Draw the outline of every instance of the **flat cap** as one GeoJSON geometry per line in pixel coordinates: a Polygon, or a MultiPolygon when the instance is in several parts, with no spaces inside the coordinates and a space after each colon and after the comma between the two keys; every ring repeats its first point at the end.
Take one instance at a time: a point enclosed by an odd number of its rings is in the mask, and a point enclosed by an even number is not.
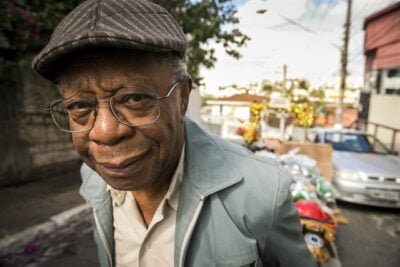
{"type": "Polygon", "coordinates": [[[121,48],[147,51],[152,52],[175,52],[183,58],[186,51],[187,41],[181,27],[168,11],[162,7],[149,1],[143,0],[87,0],[78,6],[61,21],[53,32],[49,42],[45,47],[34,59],[32,63],[33,69],[39,74],[45,78],[54,82],[56,78],[57,66],[68,56],[84,49],[96,47],[121,48]]]}

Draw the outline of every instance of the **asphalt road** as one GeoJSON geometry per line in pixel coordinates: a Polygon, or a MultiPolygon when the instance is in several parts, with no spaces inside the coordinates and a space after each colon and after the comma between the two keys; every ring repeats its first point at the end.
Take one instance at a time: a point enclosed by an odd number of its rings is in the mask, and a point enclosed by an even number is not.
{"type": "MultiPolygon", "coordinates": [[[[343,267],[400,267],[400,210],[381,209],[343,203],[339,203],[339,207],[344,215],[349,219],[349,225],[340,225],[338,229],[337,246],[338,251],[343,267]]],[[[14,259],[10,259],[9,263],[3,266],[25,266],[34,267],[38,266],[53,267],[93,267],[98,266],[96,247],[92,238],[90,216],[85,216],[79,221],[72,224],[67,229],[62,229],[57,233],[43,239],[41,247],[32,253],[16,254],[14,259]]]]}
{"type": "Polygon", "coordinates": [[[338,252],[342,262],[343,267],[400,267],[400,210],[386,209],[370,207],[340,202],[339,207],[344,215],[349,219],[349,225],[340,225],[338,229],[337,242],[338,252]]]}

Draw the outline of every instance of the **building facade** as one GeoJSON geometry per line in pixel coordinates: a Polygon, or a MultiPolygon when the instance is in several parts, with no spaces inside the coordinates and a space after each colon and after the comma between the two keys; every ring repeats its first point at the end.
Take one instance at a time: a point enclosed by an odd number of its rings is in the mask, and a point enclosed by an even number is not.
{"type": "MultiPolygon", "coordinates": [[[[396,150],[399,150],[399,141],[395,129],[400,129],[400,112],[400,1],[367,17],[364,22],[365,39],[364,43],[365,65],[365,86],[361,98],[361,103],[363,107],[362,117],[373,123],[385,126],[379,128],[378,137],[386,144],[391,145],[393,141],[397,143],[396,150]]],[[[368,131],[375,131],[374,127],[370,127],[368,131]]]]}

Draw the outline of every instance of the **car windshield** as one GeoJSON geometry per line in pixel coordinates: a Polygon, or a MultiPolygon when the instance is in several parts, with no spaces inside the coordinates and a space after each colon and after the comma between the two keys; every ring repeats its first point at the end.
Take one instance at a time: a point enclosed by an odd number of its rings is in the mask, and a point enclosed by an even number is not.
{"type": "Polygon", "coordinates": [[[363,134],[355,133],[341,133],[336,132],[332,133],[325,133],[325,143],[328,143],[332,144],[334,150],[347,151],[351,152],[366,153],[371,153],[388,154],[389,152],[387,148],[378,140],[372,136],[363,134]]]}

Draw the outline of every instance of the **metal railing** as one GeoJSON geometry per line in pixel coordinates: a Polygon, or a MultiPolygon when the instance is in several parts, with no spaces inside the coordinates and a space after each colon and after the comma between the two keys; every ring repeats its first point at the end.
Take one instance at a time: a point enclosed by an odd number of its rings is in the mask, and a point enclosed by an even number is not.
{"type": "Polygon", "coordinates": [[[379,129],[384,129],[390,131],[391,137],[389,148],[391,152],[396,154],[398,153],[397,142],[396,144],[397,139],[397,135],[400,133],[400,129],[378,123],[373,122],[364,120],[359,120],[358,125],[359,129],[360,129],[366,132],[368,131],[370,126],[374,127],[372,131],[372,134],[376,139],[379,135],[379,129]]]}

